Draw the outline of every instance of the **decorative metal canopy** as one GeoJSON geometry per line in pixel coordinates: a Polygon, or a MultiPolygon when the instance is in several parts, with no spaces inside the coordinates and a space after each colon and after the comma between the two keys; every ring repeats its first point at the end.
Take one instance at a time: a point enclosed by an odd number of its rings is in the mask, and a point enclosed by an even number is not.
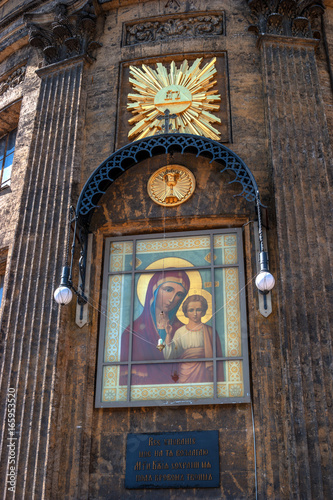
{"type": "Polygon", "coordinates": [[[239,182],[242,186],[242,192],[238,196],[242,196],[250,202],[255,202],[258,195],[258,188],[255,180],[251,172],[244,162],[233,152],[223,145],[213,140],[203,137],[194,135],[169,133],[149,137],[131,143],[118,150],[103,162],[92,174],[83,188],[77,205],[76,214],[80,225],[88,228],[91,217],[101,197],[109,187],[121,174],[134,165],[148,158],[163,154],[174,152],[189,153],[209,158],[211,162],[216,161],[223,166],[221,172],[228,170],[234,171],[235,177],[230,183],[239,182]]]}

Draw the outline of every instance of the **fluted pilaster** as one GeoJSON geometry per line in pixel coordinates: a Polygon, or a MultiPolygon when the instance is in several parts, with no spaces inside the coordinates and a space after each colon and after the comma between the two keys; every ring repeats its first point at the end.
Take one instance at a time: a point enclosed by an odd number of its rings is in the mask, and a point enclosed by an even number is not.
{"type": "Polygon", "coordinates": [[[268,2],[250,1],[250,5],[257,20],[257,30],[263,65],[263,76],[266,95],[277,221],[279,272],[279,339],[282,377],[284,386],[280,402],[284,435],[281,439],[280,458],[285,461],[289,476],[290,492],[281,493],[281,498],[329,498],[333,487],[333,472],[331,431],[333,424],[332,401],[333,395],[332,302],[332,235],[332,154],[317,69],[315,51],[318,42],[314,38],[315,15],[323,11],[321,2],[268,2]],[[297,23],[304,28],[302,32],[293,30],[297,23]],[[280,10],[288,5],[290,10],[280,10]]]}
{"type": "Polygon", "coordinates": [[[33,141],[31,146],[14,245],[9,266],[10,277],[6,297],[1,331],[2,335],[1,400],[5,402],[9,387],[14,389],[17,396],[15,430],[15,462],[17,469],[17,480],[15,496],[10,492],[6,480],[9,463],[7,441],[9,428],[5,404],[1,406],[1,444],[0,498],[42,498],[45,492],[46,477],[49,449],[49,441],[60,318],[60,309],[53,299],[53,292],[58,284],[64,259],[64,250],[68,228],[68,211],[71,200],[71,193],[79,123],[83,70],[85,62],[90,58],[89,47],[91,48],[93,14],[85,10],[68,17],[61,6],[61,20],[58,12],[51,25],[52,13],[47,15],[47,23],[36,24],[35,18],[30,42],[44,51],[46,67],[37,71],[41,79],[33,141]],[[46,38],[54,42],[53,49],[43,43],[46,38]],[[51,40],[50,27],[56,26],[51,40]],[[67,32],[61,30],[61,25],[66,25],[67,32]],[[72,30],[71,44],[68,30],[72,30]],[[35,42],[40,33],[40,43],[35,42]]]}
{"type": "MultiPolygon", "coordinates": [[[[16,449],[17,477],[16,498],[42,498],[45,480],[55,367],[57,351],[59,316],[59,307],[53,302],[53,293],[61,272],[70,200],[71,182],[76,140],[83,64],[82,59],[54,73],[43,74],[38,105],[40,113],[36,122],[35,135],[23,197],[24,201],[16,233],[16,240],[10,265],[10,279],[2,328],[6,341],[3,356],[1,388],[3,401],[9,387],[15,388],[17,396],[16,419],[16,449]]],[[[2,435],[1,472],[2,498],[6,497],[7,488],[5,479],[8,451],[6,447],[7,425],[2,435]]],[[[2,414],[5,422],[7,416],[2,414]]]]}

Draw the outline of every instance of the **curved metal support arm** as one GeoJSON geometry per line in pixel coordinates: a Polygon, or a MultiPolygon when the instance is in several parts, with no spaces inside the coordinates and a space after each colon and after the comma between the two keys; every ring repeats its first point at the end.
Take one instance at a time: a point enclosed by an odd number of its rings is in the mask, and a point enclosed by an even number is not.
{"type": "Polygon", "coordinates": [[[260,272],[264,271],[268,272],[268,255],[267,250],[266,252],[264,248],[263,235],[262,225],[261,210],[261,206],[259,194],[259,192],[257,189],[256,198],[256,205],[258,218],[258,222],[259,244],[259,249],[260,253],[259,254],[260,272]]]}
{"type": "Polygon", "coordinates": [[[78,218],[76,214],[74,217],[75,210],[72,205],[69,210],[69,223],[66,247],[65,252],[65,265],[63,266],[60,286],[64,286],[73,290],[73,292],[78,296],[78,303],[82,306],[87,303],[87,299],[84,294],[85,284],[86,261],[87,249],[87,230],[79,225],[79,234],[78,238],[80,243],[80,247],[79,272],[81,280],[80,291],[73,285],[73,270],[74,258],[76,243],[76,237],[78,225],[78,218]],[[73,239],[71,247],[71,252],[70,265],[68,261],[71,227],[74,221],[74,226],[73,239]]]}

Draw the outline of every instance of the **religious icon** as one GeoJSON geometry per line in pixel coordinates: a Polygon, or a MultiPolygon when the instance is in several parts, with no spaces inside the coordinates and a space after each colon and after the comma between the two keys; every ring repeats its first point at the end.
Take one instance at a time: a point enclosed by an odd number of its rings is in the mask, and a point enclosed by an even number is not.
{"type": "Polygon", "coordinates": [[[214,393],[214,379],[218,396],[243,396],[241,333],[238,292],[238,270],[234,268],[238,258],[236,234],[215,234],[212,241],[211,234],[194,233],[190,235],[175,235],[170,236],[138,238],[133,242],[129,240],[115,240],[111,246],[109,266],[107,323],[104,348],[103,401],[175,400],[211,398],[214,393]],[[209,265],[213,258],[215,268],[213,273],[209,265]]]}
{"type": "Polygon", "coordinates": [[[168,165],[159,169],[153,173],[148,182],[147,190],[150,197],[156,203],[163,206],[176,206],[182,204],[190,198],[194,192],[195,188],[195,178],[190,170],[183,166],[174,164],[172,165],[168,165]]]}

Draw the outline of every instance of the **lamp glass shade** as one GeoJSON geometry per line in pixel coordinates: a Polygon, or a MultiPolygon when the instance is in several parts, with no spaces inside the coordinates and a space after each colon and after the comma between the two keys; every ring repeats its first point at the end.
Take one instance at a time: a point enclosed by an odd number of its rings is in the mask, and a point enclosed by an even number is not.
{"type": "Polygon", "coordinates": [[[272,274],[266,271],[261,271],[256,278],[255,282],[258,289],[262,292],[268,292],[273,289],[273,288],[275,284],[275,280],[272,274]]]}
{"type": "Polygon", "coordinates": [[[57,303],[61,305],[66,305],[70,303],[72,299],[73,295],[71,289],[65,286],[60,286],[55,290],[54,294],[54,298],[57,303]]]}

